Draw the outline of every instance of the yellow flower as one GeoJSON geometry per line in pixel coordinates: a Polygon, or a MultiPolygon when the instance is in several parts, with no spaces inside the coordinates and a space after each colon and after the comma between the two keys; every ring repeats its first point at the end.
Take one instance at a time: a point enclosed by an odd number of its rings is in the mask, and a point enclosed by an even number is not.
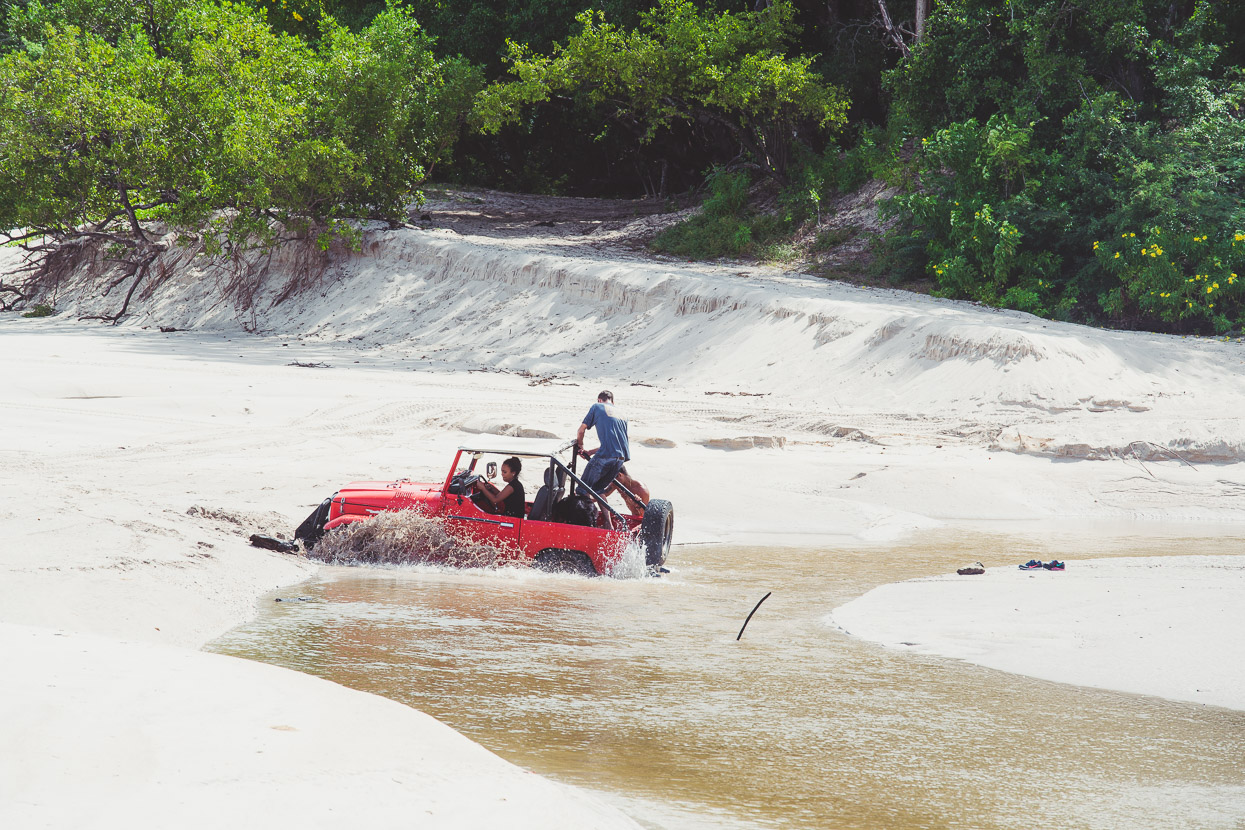
{"type": "Polygon", "coordinates": [[[303,20],[302,16],[298,13],[297,12],[293,12],[293,16],[296,20],[300,22],[303,20]]]}
{"type": "Polygon", "coordinates": [[[1114,254],[1114,258],[1117,259],[1121,256],[1119,252],[1117,252],[1114,254]]]}
{"type": "Polygon", "coordinates": [[[1099,243],[1100,242],[1096,241],[1093,244],[1093,249],[1096,250],[1099,248],[1099,243]]]}
{"type": "Polygon", "coordinates": [[[1136,234],[1134,233],[1130,233],[1127,235],[1131,238],[1135,238],[1136,234]]]}
{"type": "Polygon", "coordinates": [[[1207,286],[1206,291],[1207,295],[1208,294],[1212,293],[1213,289],[1211,286],[1207,286]]]}

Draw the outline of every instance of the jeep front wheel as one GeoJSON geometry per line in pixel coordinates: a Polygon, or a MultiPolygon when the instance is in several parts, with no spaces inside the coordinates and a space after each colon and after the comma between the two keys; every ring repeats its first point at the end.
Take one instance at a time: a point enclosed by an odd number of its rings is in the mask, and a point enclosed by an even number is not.
{"type": "Polygon", "coordinates": [[[539,552],[533,559],[533,567],[550,573],[572,573],[590,576],[596,576],[597,572],[589,557],[584,552],[559,549],[546,549],[539,552]]]}

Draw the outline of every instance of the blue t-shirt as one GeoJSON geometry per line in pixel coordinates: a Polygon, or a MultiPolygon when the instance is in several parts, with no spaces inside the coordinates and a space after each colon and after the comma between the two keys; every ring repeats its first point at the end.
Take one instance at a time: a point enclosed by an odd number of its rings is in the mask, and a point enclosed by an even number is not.
{"type": "Polygon", "coordinates": [[[626,420],[620,416],[614,405],[598,402],[591,407],[582,424],[590,428],[595,427],[600,446],[596,455],[602,458],[620,458],[625,461],[629,459],[628,425],[626,420]]]}

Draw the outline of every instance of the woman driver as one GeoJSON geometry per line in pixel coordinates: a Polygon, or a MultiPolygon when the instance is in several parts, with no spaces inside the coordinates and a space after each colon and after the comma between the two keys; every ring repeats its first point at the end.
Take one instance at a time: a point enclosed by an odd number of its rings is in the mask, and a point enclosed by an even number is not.
{"type": "Polygon", "coordinates": [[[500,492],[496,487],[483,479],[478,480],[475,486],[485,498],[491,502],[495,510],[507,516],[521,518],[525,517],[525,493],[523,485],[518,479],[521,468],[521,461],[516,457],[511,457],[501,463],[501,476],[506,485],[500,492]]]}

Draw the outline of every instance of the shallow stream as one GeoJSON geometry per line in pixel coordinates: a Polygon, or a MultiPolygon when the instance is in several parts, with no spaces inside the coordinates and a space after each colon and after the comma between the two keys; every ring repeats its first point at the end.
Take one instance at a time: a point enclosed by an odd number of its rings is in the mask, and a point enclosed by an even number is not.
{"type": "MultiPolygon", "coordinates": [[[[883,583],[939,572],[978,558],[990,566],[1051,553],[1019,547],[1014,538],[985,536],[926,539],[906,546],[865,550],[678,546],[671,555],[671,573],[659,579],[589,579],[521,571],[325,568],[313,582],[275,593],[272,598],[308,597],[308,601],[265,602],[260,617],[212,645],[216,651],[270,662],[409,703],[524,768],[595,791],[650,828],[1239,828],[1245,825],[1245,712],[1044,682],[940,658],[893,652],[850,637],[825,622],[831,609],[883,583]],[[766,591],[774,591],[736,641],[742,621],[766,591]]],[[[1182,540],[1113,545],[1109,554],[1134,555],[1190,552],[1182,540]]]]}

